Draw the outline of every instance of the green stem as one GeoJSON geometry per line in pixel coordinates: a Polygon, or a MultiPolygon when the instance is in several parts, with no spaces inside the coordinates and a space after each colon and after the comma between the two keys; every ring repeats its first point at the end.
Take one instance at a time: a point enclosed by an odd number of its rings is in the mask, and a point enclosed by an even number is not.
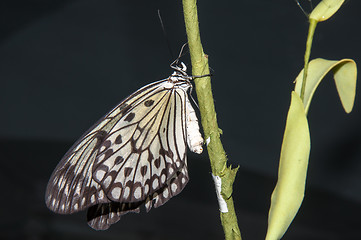
{"type": "MultiPolygon", "coordinates": [[[[213,97],[211,89],[211,84],[210,77],[195,78],[196,91],[200,112],[202,125],[206,141],[208,141],[207,148],[213,175],[221,177],[222,185],[221,195],[227,204],[228,212],[220,213],[221,222],[225,233],[225,239],[230,240],[236,239],[238,240],[242,238],[238,226],[232,198],[232,187],[236,173],[238,168],[232,169],[231,167],[227,168],[227,157],[220,139],[221,131],[218,127],[213,97]]],[[[196,0],[183,0],[183,6],[186,30],[187,34],[192,66],[192,74],[195,76],[205,75],[209,74],[208,57],[203,51],[199,31],[197,9],[196,0]]]]}
{"type": "Polygon", "coordinates": [[[310,21],[309,30],[307,38],[306,47],[304,58],[304,70],[302,84],[301,91],[301,95],[300,97],[303,102],[304,102],[304,96],[307,78],[308,69],[309,61],[311,50],[314,33],[318,22],[317,20],[311,18],[310,21]]]}

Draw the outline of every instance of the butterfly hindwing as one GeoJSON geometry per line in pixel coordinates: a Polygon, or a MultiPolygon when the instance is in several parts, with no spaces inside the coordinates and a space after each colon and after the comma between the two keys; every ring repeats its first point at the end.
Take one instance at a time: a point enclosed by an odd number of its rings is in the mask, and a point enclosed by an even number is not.
{"type": "Polygon", "coordinates": [[[147,213],[152,207],[156,208],[161,206],[167,202],[171,198],[181,192],[187,183],[189,179],[186,164],[181,170],[177,172],[163,188],[154,193],[146,199],[142,201],[137,202],[125,203],[116,202],[112,201],[108,203],[98,204],[89,208],[87,213],[88,225],[94,229],[99,230],[105,230],[109,228],[113,224],[120,220],[120,217],[125,214],[131,212],[139,213],[141,207],[144,203],[147,213]]]}

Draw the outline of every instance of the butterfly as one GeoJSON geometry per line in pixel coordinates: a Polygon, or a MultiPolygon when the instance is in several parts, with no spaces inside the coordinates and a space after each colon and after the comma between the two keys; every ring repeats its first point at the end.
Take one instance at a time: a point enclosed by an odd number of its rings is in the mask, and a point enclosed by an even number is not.
{"type": "Polygon", "coordinates": [[[191,81],[194,77],[188,75],[186,65],[177,59],[170,66],[174,71],[169,77],[152,83],[141,88],[125,99],[95,124],[71,147],[58,164],[51,176],[47,186],[45,199],[47,207],[54,212],[62,214],[69,214],[83,210],[88,209],[87,214],[88,225],[97,230],[105,230],[118,221],[122,215],[131,212],[140,212],[140,207],[144,205],[147,212],[153,207],[157,208],[182,191],[189,180],[187,165],[187,145],[193,153],[202,153],[203,138],[199,130],[198,119],[188,97],[192,89],[191,81]]]}

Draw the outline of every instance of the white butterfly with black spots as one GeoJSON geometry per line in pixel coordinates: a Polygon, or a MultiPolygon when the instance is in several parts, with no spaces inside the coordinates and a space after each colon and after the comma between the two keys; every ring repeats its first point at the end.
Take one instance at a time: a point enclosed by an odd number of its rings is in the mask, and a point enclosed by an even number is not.
{"type": "Polygon", "coordinates": [[[88,224],[93,228],[99,230],[105,230],[118,221],[121,215],[131,212],[138,212],[143,204],[148,212],[153,207],[157,208],[182,191],[189,180],[187,166],[186,144],[195,153],[202,153],[203,139],[199,131],[198,119],[189,100],[188,95],[192,88],[191,81],[193,77],[188,75],[186,65],[177,60],[170,65],[175,71],[167,78],[145,86],[129,96],[101,119],[82,136],[70,149],[65,155],[55,169],[48,183],[46,191],[46,204],[48,208],[57,213],[68,214],[87,209],[88,224]]]}

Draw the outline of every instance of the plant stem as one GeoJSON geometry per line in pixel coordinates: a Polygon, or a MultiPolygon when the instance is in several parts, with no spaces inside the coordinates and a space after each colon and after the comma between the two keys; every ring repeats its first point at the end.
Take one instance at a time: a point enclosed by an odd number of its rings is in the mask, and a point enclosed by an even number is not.
{"type": "MultiPolygon", "coordinates": [[[[221,195],[227,204],[228,212],[221,212],[220,216],[225,235],[225,239],[230,240],[236,239],[238,240],[242,238],[238,226],[232,198],[232,187],[238,168],[232,169],[231,167],[227,167],[227,157],[220,139],[221,131],[218,127],[217,120],[211,88],[211,84],[210,77],[195,78],[196,91],[201,117],[201,121],[206,141],[208,141],[207,148],[213,175],[221,177],[222,185],[221,195]]],[[[183,6],[186,30],[187,34],[192,66],[192,75],[197,76],[205,75],[209,74],[208,57],[203,51],[200,36],[197,11],[196,0],[183,0],[183,6]]]]}
{"type": "Polygon", "coordinates": [[[310,22],[308,34],[307,38],[306,47],[304,58],[304,68],[302,84],[301,91],[301,95],[300,97],[303,102],[304,102],[304,96],[306,85],[308,69],[309,61],[311,50],[314,33],[318,22],[317,20],[310,18],[310,22]]]}

